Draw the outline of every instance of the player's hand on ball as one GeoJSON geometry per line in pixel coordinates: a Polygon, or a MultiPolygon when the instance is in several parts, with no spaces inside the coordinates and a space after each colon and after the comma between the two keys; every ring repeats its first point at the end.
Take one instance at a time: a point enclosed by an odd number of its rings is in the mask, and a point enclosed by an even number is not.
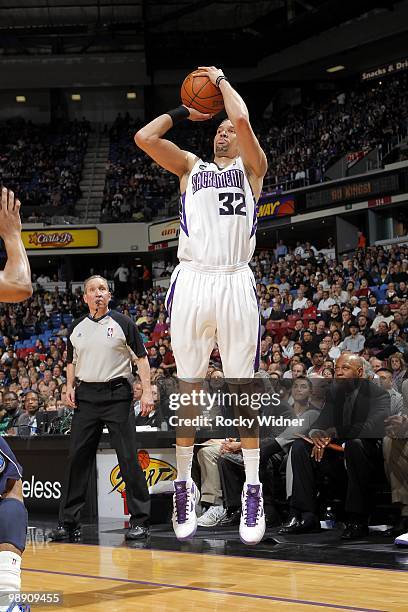
{"type": "Polygon", "coordinates": [[[191,108],[186,106],[186,108],[188,108],[190,114],[188,118],[189,120],[194,121],[203,121],[211,119],[214,115],[207,113],[202,113],[193,108],[191,108]]]}
{"type": "Polygon", "coordinates": [[[225,76],[222,70],[213,66],[207,67],[200,66],[202,67],[198,67],[197,71],[193,72],[194,76],[206,76],[210,79],[211,83],[215,86],[217,86],[217,78],[221,76],[225,76]]]}

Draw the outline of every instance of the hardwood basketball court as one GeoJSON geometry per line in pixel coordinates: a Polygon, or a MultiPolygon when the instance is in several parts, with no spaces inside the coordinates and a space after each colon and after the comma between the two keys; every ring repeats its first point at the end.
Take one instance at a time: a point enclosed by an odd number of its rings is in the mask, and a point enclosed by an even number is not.
{"type": "MultiPolygon", "coordinates": [[[[45,531],[30,530],[31,537],[23,559],[23,591],[62,591],[64,601],[59,610],[85,609],[90,611],[115,610],[167,611],[180,610],[262,610],[266,609],[298,612],[320,610],[346,610],[376,612],[407,611],[408,583],[403,567],[408,559],[408,550],[395,551],[395,563],[402,569],[384,569],[341,565],[341,547],[337,551],[337,564],[318,563],[323,559],[323,548],[318,545],[314,547],[315,563],[274,558],[273,547],[268,558],[268,544],[261,543],[258,547],[247,549],[228,534],[219,534],[218,539],[205,540],[206,547],[200,544],[201,532],[197,541],[180,545],[170,533],[153,535],[147,549],[138,545],[126,546],[119,529],[110,530],[108,539],[99,538],[99,543],[92,544],[76,543],[59,544],[46,542],[45,531]]],[[[299,560],[304,556],[303,545],[298,545],[299,560]]],[[[92,541],[92,537],[83,537],[82,541],[92,541]]]]}

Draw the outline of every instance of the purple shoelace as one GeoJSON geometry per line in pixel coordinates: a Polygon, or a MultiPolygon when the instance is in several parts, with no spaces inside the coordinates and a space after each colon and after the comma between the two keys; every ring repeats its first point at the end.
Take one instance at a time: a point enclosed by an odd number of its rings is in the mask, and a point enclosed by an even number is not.
{"type": "Polygon", "coordinates": [[[257,518],[259,507],[260,501],[260,497],[259,493],[260,485],[247,485],[246,501],[245,516],[245,522],[248,527],[256,526],[257,522],[257,518]]]}
{"type": "Polygon", "coordinates": [[[176,508],[177,522],[180,524],[185,522],[187,517],[186,516],[187,512],[188,498],[186,485],[185,481],[175,484],[176,508]]]}

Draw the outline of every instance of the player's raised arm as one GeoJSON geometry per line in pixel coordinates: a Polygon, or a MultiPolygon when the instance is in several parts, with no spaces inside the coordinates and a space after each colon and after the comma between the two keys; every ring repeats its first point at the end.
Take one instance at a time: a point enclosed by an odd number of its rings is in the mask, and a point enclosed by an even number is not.
{"type": "Polygon", "coordinates": [[[194,109],[182,105],[177,108],[166,113],[158,117],[139,130],[135,135],[135,143],[158,164],[162,167],[176,175],[180,178],[191,170],[197,158],[196,156],[189,152],[182,149],[172,142],[162,137],[177,123],[187,118],[192,121],[203,121],[211,118],[211,114],[204,114],[194,109]]]}
{"type": "Polygon", "coordinates": [[[265,176],[267,169],[267,159],[252,129],[249,119],[248,109],[243,99],[238,93],[230,84],[221,70],[213,66],[209,67],[199,67],[195,74],[208,76],[212,83],[218,87],[222,93],[226,112],[235,129],[239,144],[240,155],[246,168],[256,177],[261,179],[265,176]]]}
{"type": "Polygon", "coordinates": [[[7,261],[4,270],[0,272],[0,300],[4,302],[18,302],[23,301],[32,295],[31,274],[30,267],[27,256],[21,237],[21,221],[19,213],[20,207],[20,201],[15,199],[13,192],[3,186],[1,194],[0,215],[0,236],[4,242],[7,255],[7,261]]]}

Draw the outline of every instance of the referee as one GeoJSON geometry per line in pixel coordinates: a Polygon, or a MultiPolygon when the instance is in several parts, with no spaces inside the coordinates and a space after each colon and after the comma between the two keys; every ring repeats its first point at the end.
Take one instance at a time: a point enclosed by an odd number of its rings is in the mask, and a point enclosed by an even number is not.
{"type": "Polygon", "coordinates": [[[84,505],[91,470],[100,438],[105,424],[108,429],[112,447],[116,450],[121,474],[126,485],[127,503],[131,515],[129,528],[125,536],[127,540],[141,539],[149,536],[150,498],[143,472],[137,461],[137,448],[134,412],[132,408],[132,388],[129,381],[132,377],[132,360],[136,360],[138,371],[143,387],[143,392],[140,403],[141,414],[146,415],[154,408],[150,384],[150,368],[145,347],[135,324],[130,318],[118,312],[109,310],[110,293],[106,279],[100,276],[92,276],[84,282],[84,300],[90,312],[74,322],[69,332],[67,350],[67,404],[75,409],[71,429],[70,447],[64,493],[60,504],[59,526],[49,535],[53,541],[80,538],[80,512],[84,505]]]}

